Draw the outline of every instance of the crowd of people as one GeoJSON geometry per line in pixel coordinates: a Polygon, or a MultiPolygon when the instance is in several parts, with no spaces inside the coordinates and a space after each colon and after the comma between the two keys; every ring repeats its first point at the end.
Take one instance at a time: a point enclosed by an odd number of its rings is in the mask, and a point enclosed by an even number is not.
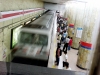
{"type": "Polygon", "coordinates": [[[55,65],[59,66],[57,65],[59,65],[60,57],[61,55],[63,58],[63,63],[62,61],[64,69],[71,70],[71,68],[69,66],[68,58],[67,51],[71,51],[70,50],[72,43],[72,37],[68,36],[68,29],[67,20],[66,20],[58,15],[57,20],[57,25],[58,23],[57,30],[57,45],[56,54],[56,58],[55,65]]]}

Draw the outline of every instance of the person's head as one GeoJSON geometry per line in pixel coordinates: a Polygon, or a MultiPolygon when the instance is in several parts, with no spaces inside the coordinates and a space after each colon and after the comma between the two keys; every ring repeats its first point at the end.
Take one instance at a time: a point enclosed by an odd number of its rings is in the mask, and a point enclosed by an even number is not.
{"type": "Polygon", "coordinates": [[[70,38],[70,36],[67,37],[70,38]]]}
{"type": "Polygon", "coordinates": [[[67,62],[65,62],[65,65],[66,69],[69,68],[69,63],[67,62]]]}
{"type": "Polygon", "coordinates": [[[67,52],[67,51],[65,51],[64,53],[66,56],[67,52]]]}
{"type": "Polygon", "coordinates": [[[58,47],[59,50],[60,46],[60,44],[58,47]]]}
{"type": "Polygon", "coordinates": [[[59,33],[58,36],[60,35],[59,33]]]}
{"type": "Polygon", "coordinates": [[[69,38],[72,39],[72,37],[69,38]]]}
{"type": "Polygon", "coordinates": [[[60,25],[63,26],[63,24],[60,25]]]}
{"type": "Polygon", "coordinates": [[[63,32],[66,33],[66,31],[63,32]]]}

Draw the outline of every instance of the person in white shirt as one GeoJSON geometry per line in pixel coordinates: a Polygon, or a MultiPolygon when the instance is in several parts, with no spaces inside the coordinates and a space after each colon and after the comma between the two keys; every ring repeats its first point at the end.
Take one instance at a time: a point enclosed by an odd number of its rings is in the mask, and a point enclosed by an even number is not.
{"type": "Polygon", "coordinates": [[[58,36],[58,40],[61,40],[62,35],[60,33],[58,36]]]}
{"type": "Polygon", "coordinates": [[[68,56],[66,50],[64,53],[64,60],[62,61],[67,62],[68,60],[68,56]]]}
{"type": "Polygon", "coordinates": [[[69,66],[69,64],[70,63],[66,62],[64,64],[66,70],[72,70],[69,66]]]}
{"type": "Polygon", "coordinates": [[[66,51],[65,50],[63,57],[63,66],[64,68],[64,63],[68,61],[68,56],[66,51]]]}

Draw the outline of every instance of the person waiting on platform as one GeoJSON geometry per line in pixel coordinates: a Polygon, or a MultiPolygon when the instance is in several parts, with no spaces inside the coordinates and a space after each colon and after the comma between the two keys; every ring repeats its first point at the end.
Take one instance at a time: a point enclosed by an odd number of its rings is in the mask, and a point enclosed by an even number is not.
{"type": "Polygon", "coordinates": [[[61,36],[62,38],[61,34],[59,34],[57,40],[57,47],[61,45],[61,36]]]}
{"type": "Polygon", "coordinates": [[[61,25],[61,28],[63,31],[64,27],[63,22],[61,25]]]}
{"type": "Polygon", "coordinates": [[[64,63],[67,62],[68,62],[68,56],[66,51],[65,50],[63,57],[63,66],[64,68],[64,63]]]}
{"type": "Polygon", "coordinates": [[[69,37],[70,39],[69,35],[66,39],[63,49],[63,53],[64,52],[66,51],[67,52],[68,45],[70,40],[69,37]],[[66,47],[66,50],[65,49],[66,47]]]}
{"type": "Polygon", "coordinates": [[[65,43],[67,35],[68,35],[66,31],[64,31],[62,35],[63,40],[62,43],[65,43]]]}
{"type": "Polygon", "coordinates": [[[60,26],[60,33],[62,36],[63,33],[63,31],[60,26]]]}
{"type": "Polygon", "coordinates": [[[71,36],[68,46],[68,49],[69,51],[72,45],[72,43],[73,41],[71,36]]]}
{"type": "Polygon", "coordinates": [[[69,70],[71,70],[70,66],[69,68],[69,64],[70,63],[66,62],[64,64],[64,69],[69,70]]]}
{"type": "Polygon", "coordinates": [[[65,32],[64,30],[63,37],[66,38],[68,34],[66,31],[65,32]]]}
{"type": "Polygon", "coordinates": [[[55,65],[57,65],[58,67],[60,58],[61,54],[61,50],[59,45],[56,51],[56,58],[55,65]]]}
{"type": "Polygon", "coordinates": [[[57,34],[61,33],[60,32],[60,26],[58,26],[57,29],[57,34]]]}

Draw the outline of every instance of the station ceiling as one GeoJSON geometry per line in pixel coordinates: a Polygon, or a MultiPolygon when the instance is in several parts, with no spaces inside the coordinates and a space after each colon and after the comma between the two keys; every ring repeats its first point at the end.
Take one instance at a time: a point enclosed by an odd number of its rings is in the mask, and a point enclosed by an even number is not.
{"type": "Polygon", "coordinates": [[[41,1],[53,3],[63,4],[67,2],[69,0],[43,0],[41,1]]]}

